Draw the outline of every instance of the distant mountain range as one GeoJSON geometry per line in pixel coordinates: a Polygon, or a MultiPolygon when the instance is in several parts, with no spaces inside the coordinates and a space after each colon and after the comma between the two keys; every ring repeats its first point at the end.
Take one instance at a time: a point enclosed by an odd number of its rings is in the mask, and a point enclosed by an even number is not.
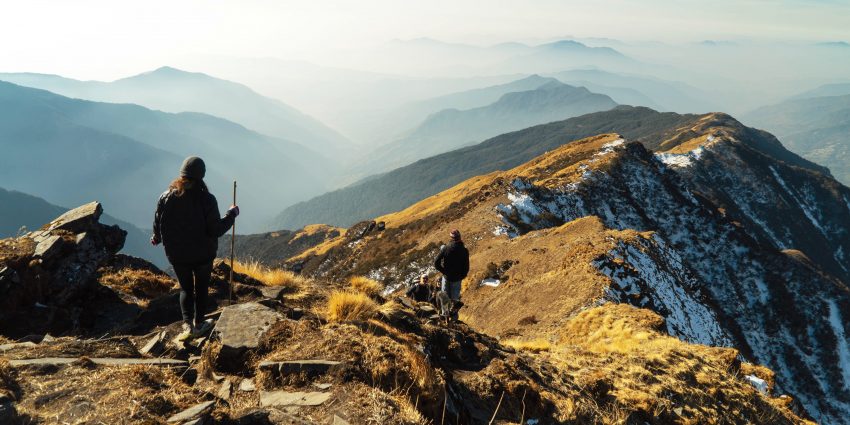
{"type": "Polygon", "coordinates": [[[664,80],[647,76],[608,72],[600,69],[577,69],[546,74],[567,84],[583,86],[594,92],[608,95],[618,103],[636,106],[644,106],[663,111],[668,111],[682,113],[702,113],[720,110],[719,106],[710,100],[708,95],[696,88],[684,83],[664,80]]]}
{"type": "Polygon", "coordinates": [[[240,200],[248,228],[269,218],[275,209],[326,190],[327,169],[333,169],[331,161],[298,144],[258,134],[230,121],[198,113],[173,114],[150,110],[136,105],[101,103],[67,98],[46,91],[0,82],[0,144],[4,152],[0,159],[0,179],[5,187],[42,197],[62,205],[77,205],[98,199],[116,216],[140,226],[148,227],[157,197],[177,175],[182,158],[197,154],[207,161],[207,181],[213,192],[219,194],[221,208],[227,206],[232,179],[241,181],[240,200]]]}
{"type": "MultiPolygon", "coordinates": [[[[534,157],[571,141],[601,133],[617,132],[632,140],[643,141],[666,140],[665,135],[678,128],[692,125],[701,118],[697,115],[681,115],[673,113],[660,113],[644,107],[619,106],[613,110],[595,113],[529,128],[497,136],[482,143],[421,160],[409,165],[289,207],[278,216],[274,223],[277,228],[296,229],[308,224],[318,223],[345,226],[403,208],[419,200],[435,194],[468,178],[514,167],[534,157]]],[[[825,168],[785,153],[778,141],[768,134],[754,133],[751,139],[761,141],[763,149],[776,152],[777,156],[796,165],[825,172],[825,168]]],[[[648,145],[651,150],[660,146],[648,145]]]]}
{"type": "Polygon", "coordinates": [[[763,107],[744,115],[743,119],[749,124],[769,131],[777,135],[788,148],[808,159],[827,166],[839,181],[850,185],[850,94],[841,95],[841,86],[850,91],[850,85],[831,85],[812,91],[809,95],[814,95],[828,92],[836,95],[817,97],[800,96],[775,105],[763,107]]]}
{"type": "MultiPolygon", "coordinates": [[[[505,93],[498,100],[488,105],[465,110],[447,109],[434,113],[402,139],[379,148],[366,162],[365,169],[382,171],[411,163],[419,159],[428,157],[481,141],[500,134],[548,122],[556,121],[592,112],[607,110],[618,106],[609,96],[593,93],[582,87],[575,87],[550,79],[544,82],[537,78],[523,80],[514,86],[543,84],[531,90],[505,93]]],[[[465,99],[470,102],[482,100],[510,87],[500,86],[485,92],[474,92],[471,96],[455,98],[465,99]]]]}
{"type": "MultiPolygon", "coordinates": [[[[61,207],[50,203],[44,199],[16,191],[11,191],[0,188],[0,217],[0,239],[16,236],[19,232],[36,230],[68,210],[68,208],[61,207]]],[[[145,258],[163,268],[168,266],[162,247],[154,247],[150,245],[149,240],[151,232],[142,230],[137,227],[108,215],[104,214],[100,220],[104,224],[117,225],[128,233],[122,253],[145,258]]]]}
{"type": "Polygon", "coordinates": [[[169,67],[162,67],[153,71],[110,82],[76,80],[54,75],[27,73],[10,73],[0,74],[0,80],[11,82],[19,85],[43,89],[68,97],[102,102],[121,103],[131,103],[166,112],[199,112],[209,114],[235,122],[260,133],[300,144],[318,152],[330,154],[342,149],[353,149],[351,142],[335,131],[313,118],[278,100],[263,96],[243,85],[204,74],[184,71],[169,67]]]}

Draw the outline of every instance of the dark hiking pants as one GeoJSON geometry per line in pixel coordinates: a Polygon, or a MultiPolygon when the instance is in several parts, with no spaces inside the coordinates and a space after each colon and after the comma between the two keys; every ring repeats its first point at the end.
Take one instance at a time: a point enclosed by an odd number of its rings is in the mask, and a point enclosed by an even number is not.
{"type": "Polygon", "coordinates": [[[211,278],[212,266],[212,262],[197,264],[174,264],[173,267],[181,288],[180,297],[180,304],[182,315],[184,322],[198,326],[204,321],[204,316],[206,312],[206,304],[208,292],[208,288],[211,278]]]}

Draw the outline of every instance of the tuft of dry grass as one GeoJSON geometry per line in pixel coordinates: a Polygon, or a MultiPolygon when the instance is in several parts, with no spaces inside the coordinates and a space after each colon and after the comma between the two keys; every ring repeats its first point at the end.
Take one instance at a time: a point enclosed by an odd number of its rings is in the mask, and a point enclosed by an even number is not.
{"type": "Polygon", "coordinates": [[[302,289],[308,284],[308,279],[289,271],[276,268],[270,268],[263,265],[256,261],[244,262],[234,261],[234,272],[244,274],[262,283],[267,286],[282,287],[295,291],[302,289]]]}
{"type": "Polygon", "coordinates": [[[349,285],[354,291],[362,293],[370,297],[376,297],[380,295],[383,289],[383,285],[378,281],[362,276],[354,276],[349,279],[349,285]]]}
{"type": "Polygon", "coordinates": [[[15,377],[14,370],[10,365],[8,361],[4,359],[0,359],[0,396],[4,395],[9,396],[13,399],[16,399],[19,388],[15,377]]]}
{"type": "Polygon", "coordinates": [[[168,293],[175,286],[176,281],[166,275],[155,273],[149,270],[125,268],[117,271],[107,272],[103,274],[99,277],[99,283],[123,293],[130,294],[140,299],[140,303],[143,304],[147,301],[168,293]]]}
{"type": "Polygon", "coordinates": [[[341,322],[364,321],[373,317],[379,312],[378,304],[367,295],[361,292],[345,291],[337,291],[332,292],[328,297],[325,312],[326,319],[330,322],[341,322]]]}
{"type": "Polygon", "coordinates": [[[500,341],[501,344],[515,349],[519,351],[527,351],[535,353],[546,352],[550,351],[552,348],[551,342],[545,339],[541,338],[530,340],[525,340],[513,338],[500,341]]]}

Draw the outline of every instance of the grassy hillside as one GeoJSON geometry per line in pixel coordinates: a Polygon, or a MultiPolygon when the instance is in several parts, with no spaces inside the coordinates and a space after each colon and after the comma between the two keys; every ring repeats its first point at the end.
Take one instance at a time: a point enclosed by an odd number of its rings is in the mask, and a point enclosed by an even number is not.
{"type": "Polygon", "coordinates": [[[296,229],[308,224],[319,223],[346,226],[358,221],[405,208],[415,202],[452,186],[468,178],[498,170],[507,170],[568,142],[601,133],[616,132],[637,140],[665,132],[697,119],[696,115],[680,115],[672,113],[659,113],[647,108],[620,106],[610,111],[595,113],[562,121],[537,126],[495,137],[479,144],[418,161],[410,165],[396,169],[378,177],[341,189],[289,207],[278,216],[274,224],[278,228],[296,229]]]}

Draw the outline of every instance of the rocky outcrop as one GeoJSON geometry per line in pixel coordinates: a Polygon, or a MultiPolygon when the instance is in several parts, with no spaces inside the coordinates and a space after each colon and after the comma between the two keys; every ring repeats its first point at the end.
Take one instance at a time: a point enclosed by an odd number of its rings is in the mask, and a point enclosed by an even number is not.
{"type": "Polygon", "coordinates": [[[0,241],[0,324],[0,328],[10,327],[9,317],[22,310],[35,306],[44,314],[56,316],[54,309],[69,309],[69,300],[76,296],[83,287],[89,283],[100,266],[115,255],[123,246],[126,235],[125,231],[116,226],[107,226],[98,221],[104,210],[99,202],[92,202],[69,211],[37,230],[16,238],[0,241]]]}

